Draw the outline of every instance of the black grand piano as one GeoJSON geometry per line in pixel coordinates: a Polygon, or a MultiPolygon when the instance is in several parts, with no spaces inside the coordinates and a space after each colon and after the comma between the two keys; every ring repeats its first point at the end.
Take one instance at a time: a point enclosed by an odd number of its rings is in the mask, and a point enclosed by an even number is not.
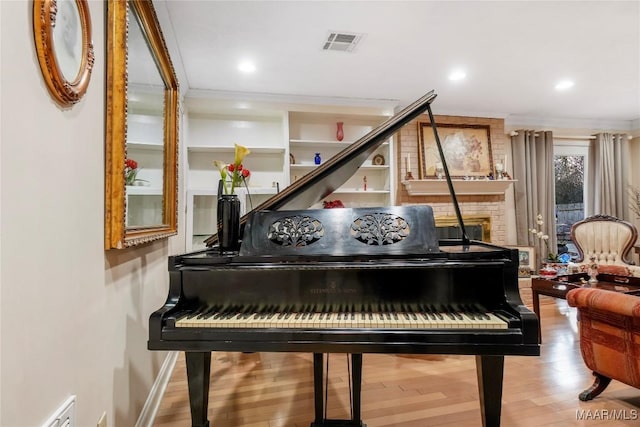
{"type": "Polygon", "coordinates": [[[518,251],[468,239],[446,164],[444,168],[462,234],[461,239],[437,240],[432,208],[426,205],[370,208],[306,209],[335,191],[386,140],[403,125],[426,111],[429,115],[440,154],[444,159],[430,105],[437,95],[431,91],[356,142],[243,217],[240,249],[238,253],[220,254],[215,235],[206,240],[208,249],[169,257],[170,290],[165,305],[150,315],[148,349],[185,351],[192,422],[192,426],[209,426],[207,415],[212,351],[262,352],[313,352],[315,413],[311,427],[364,426],[361,419],[361,388],[363,353],[475,355],[483,426],[500,426],[504,355],[539,356],[538,319],[520,300],[517,281],[518,251]],[[351,354],[352,396],[351,420],[325,419],[323,395],[323,360],[329,352],[351,354]]]}

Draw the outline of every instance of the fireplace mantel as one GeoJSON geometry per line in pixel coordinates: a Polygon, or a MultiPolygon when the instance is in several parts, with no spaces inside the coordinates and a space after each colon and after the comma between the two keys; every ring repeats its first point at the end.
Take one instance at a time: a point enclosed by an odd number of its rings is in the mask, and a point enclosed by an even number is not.
{"type": "MultiPolygon", "coordinates": [[[[515,180],[474,180],[452,179],[452,182],[456,195],[504,195],[506,191],[515,180]]],[[[423,179],[421,180],[407,180],[402,182],[410,196],[450,195],[446,179],[423,179]]]]}

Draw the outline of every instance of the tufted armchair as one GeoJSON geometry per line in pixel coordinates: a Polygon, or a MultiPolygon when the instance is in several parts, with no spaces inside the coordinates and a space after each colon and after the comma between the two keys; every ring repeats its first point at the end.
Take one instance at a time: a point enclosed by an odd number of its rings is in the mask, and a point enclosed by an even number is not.
{"type": "Polygon", "coordinates": [[[635,266],[631,258],[631,251],[638,236],[638,231],[633,224],[611,216],[603,215],[595,215],[573,224],[571,231],[571,238],[580,254],[577,261],[579,269],[586,270],[586,265],[590,263],[590,258],[595,257],[599,272],[640,277],[640,266],[635,266]]]}
{"type": "Polygon", "coordinates": [[[571,290],[567,293],[567,301],[569,305],[578,309],[578,323],[580,334],[580,347],[583,359],[586,365],[593,373],[595,380],[592,386],[585,390],[579,395],[579,399],[583,401],[590,400],[602,393],[612,379],[619,381],[636,388],[640,388],[640,297],[633,295],[602,289],[585,287],[571,290]]]}

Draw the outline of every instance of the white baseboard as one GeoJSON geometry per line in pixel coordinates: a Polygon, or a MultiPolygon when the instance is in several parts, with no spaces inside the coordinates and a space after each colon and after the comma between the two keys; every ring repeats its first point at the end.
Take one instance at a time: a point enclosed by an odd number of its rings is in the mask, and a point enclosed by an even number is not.
{"type": "Polygon", "coordinates": [[[135,427],[152,427],[159,407],[167,386],[169,382],[176,362],[179,354],[177,350],[169,353],[165,359],[157,377],[154,383],[143,408],[135,425],[135,427]]]}

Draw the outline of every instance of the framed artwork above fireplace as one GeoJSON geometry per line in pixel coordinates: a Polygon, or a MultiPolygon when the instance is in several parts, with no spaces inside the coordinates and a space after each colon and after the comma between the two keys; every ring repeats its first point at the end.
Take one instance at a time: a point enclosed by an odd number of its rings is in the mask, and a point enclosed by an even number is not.
{"type": "MultiPolygon", "coordinates": [[[[489,125],[478,125],[436,124],[439,138],[450,175],[454,178],[484,178],[493,173],[493,160],[489,125]]],[[[437,178],[437,172],[442,162],[430,122],[418,122],[418,147],[419,179],[437,178]]]]}

